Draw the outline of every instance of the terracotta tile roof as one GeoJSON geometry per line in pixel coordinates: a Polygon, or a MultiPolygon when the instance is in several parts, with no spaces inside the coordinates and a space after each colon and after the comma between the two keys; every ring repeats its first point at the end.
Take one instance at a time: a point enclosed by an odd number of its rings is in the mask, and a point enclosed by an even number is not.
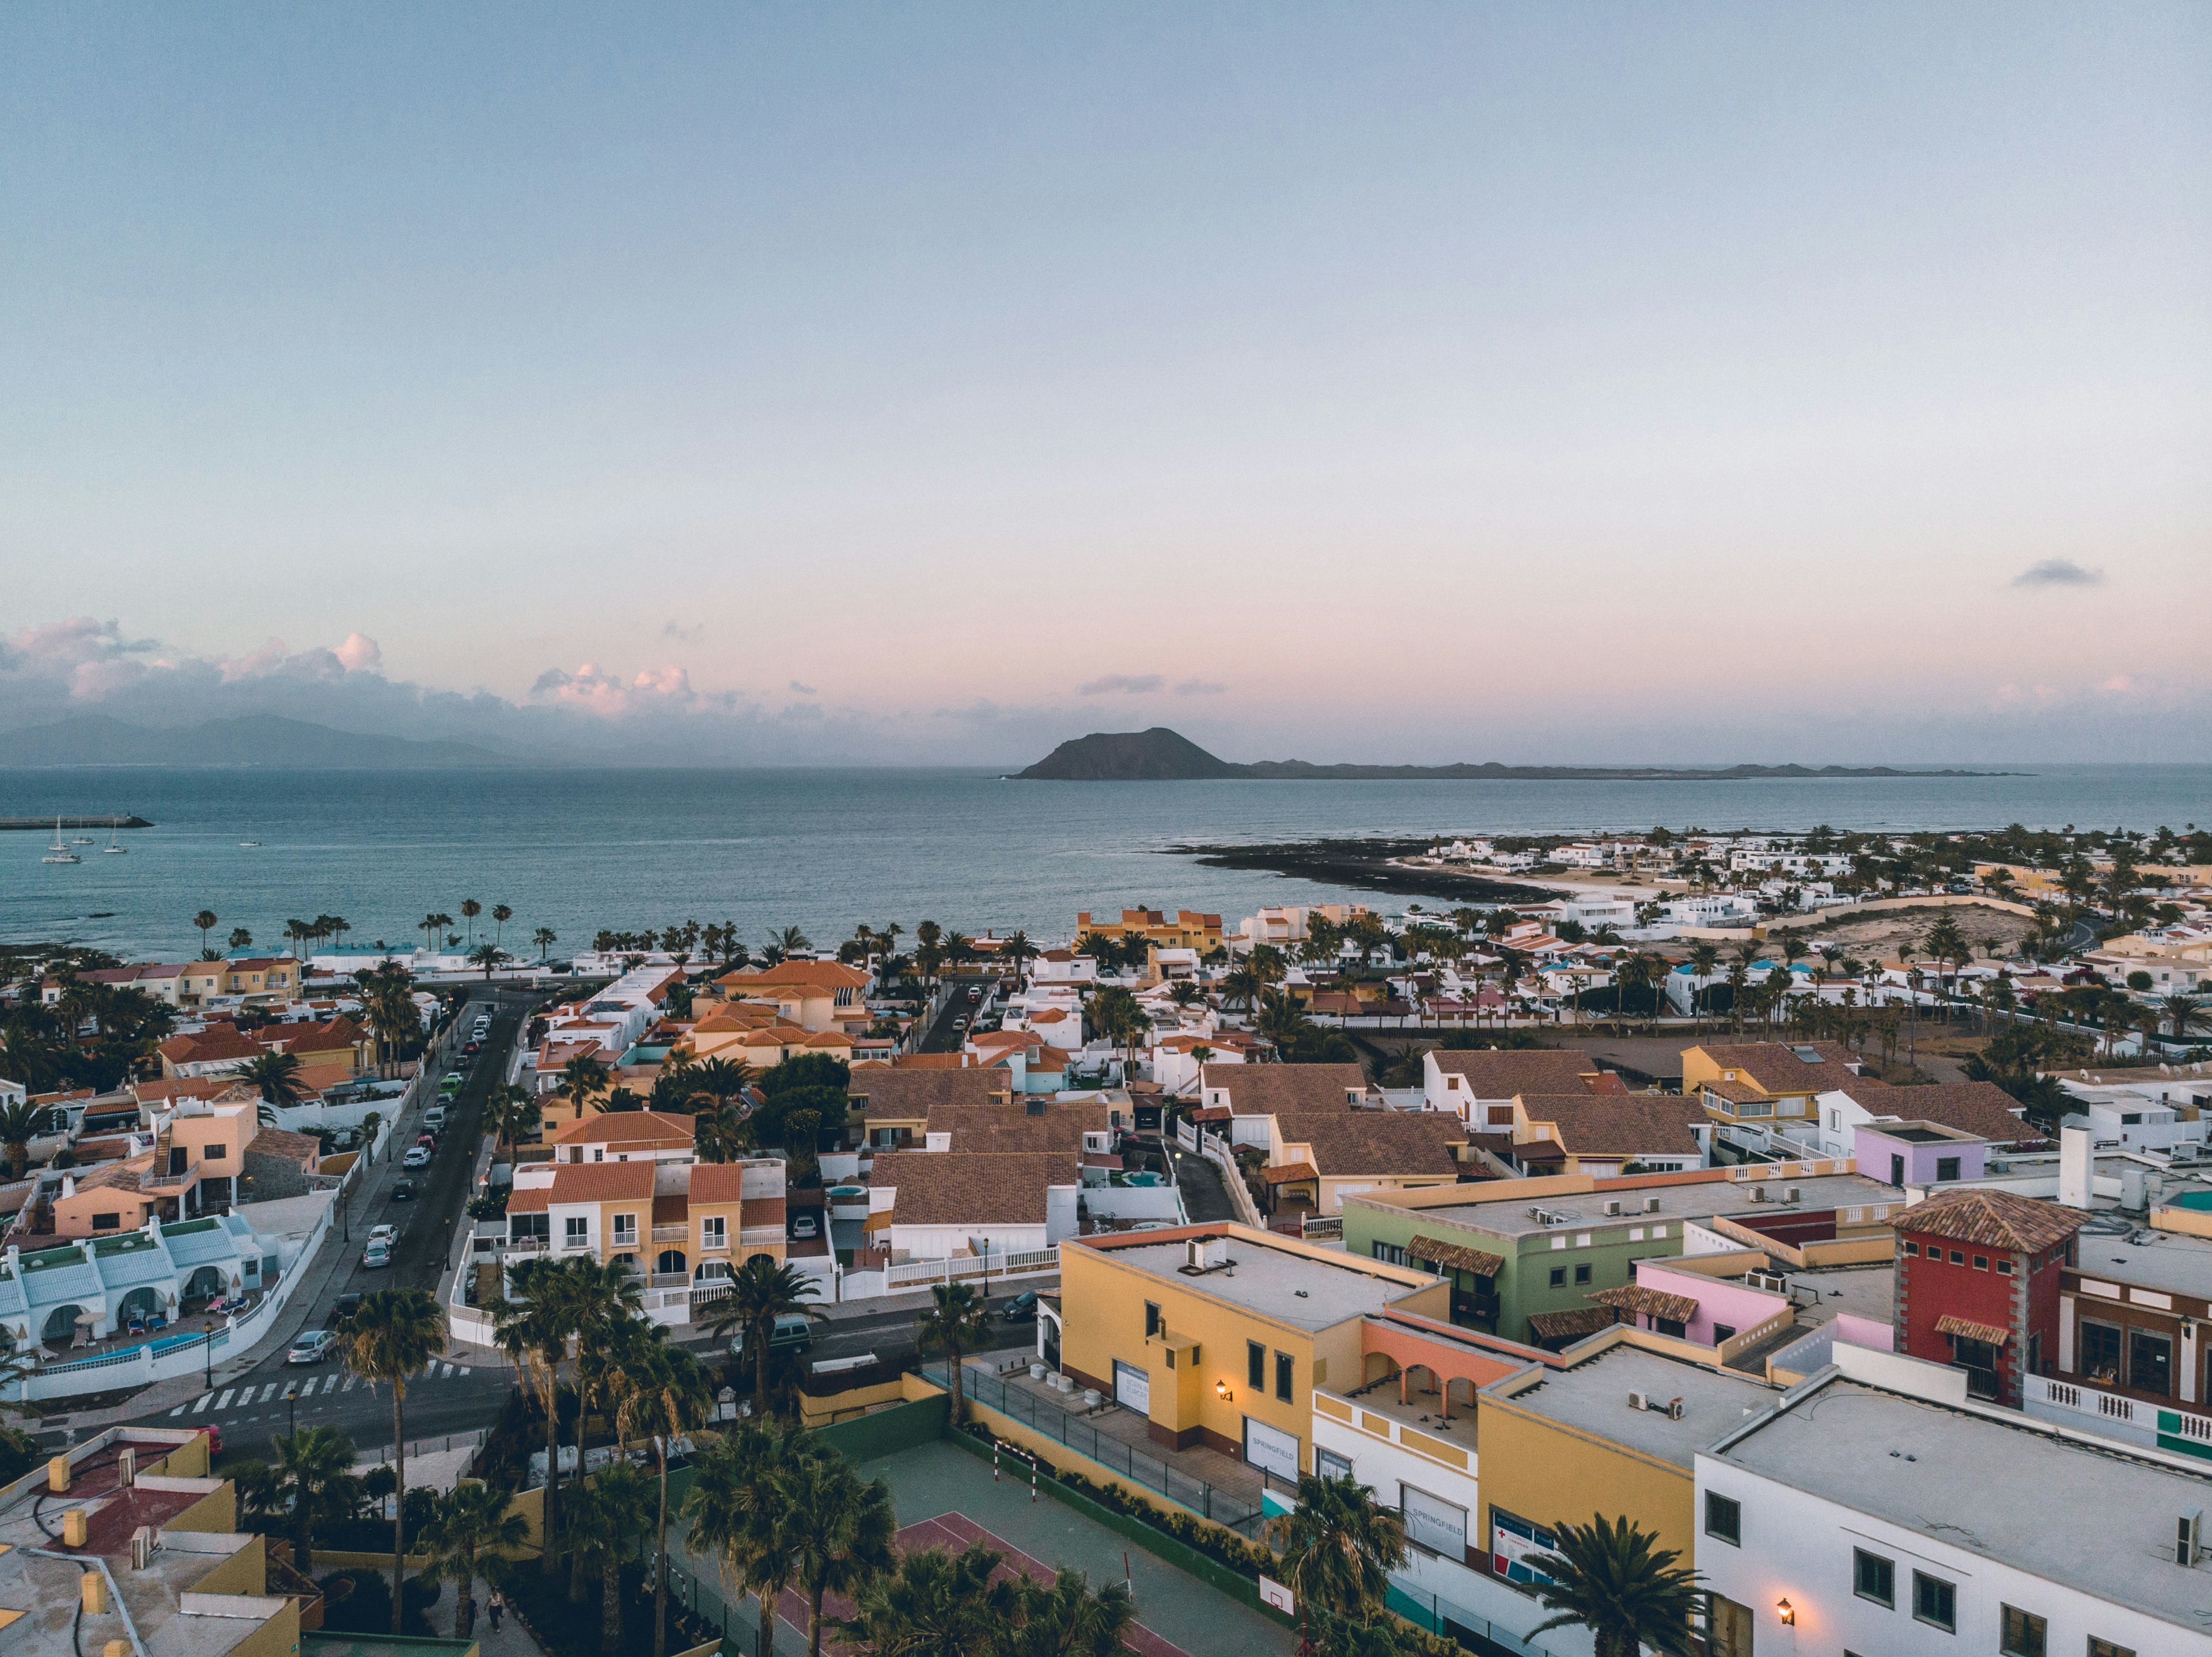
{"type": "Polygon", "coordinates": [[[1011,1099],[1012,1079],[1005,1070],[979,1068],[957,1070],[915,1070],[872,1066],[853,1071],[848,1081],[848,1092],[862,1101],[864,1116],[869,1118],[922,1119],[937,1106],[1003,1104],[1011,1099]]]}
{"type": "Polygon", "coordinates": [[[1446,1241],[1431,1235],[1416,1234],[1406,1250],[1410,1258],[1469,1271],[1477,1276],[1494,1277],[1504,1264],[1504,1257],[1464,1245],[1446,1241]]]}
{"type": "Polygon", "coordinates": [[[1737,1103],[1765,1101],[1771,1097],[1765,1091],[1747,1081],[1734,1081],[1724,1079],[1715,1079],[1700,1083],[1702,1091],[1709,1092],[1726,1100],[1737,1103]]]}
{"type": "Polygon", "coordinates": [[[1609,1327],[1619,1320],[1610,1307],[1592,1307],[1562,1312],[1531,1313],[1528,1319],[1532,1329],[1541,1340],[1569,1339],[1595,1333],[1609,1327]]]}
{"type": "MultiPolygon", "coordinates": [[[[1661,1154],[1699,1155],[1700,1147],[1689,1125],[1707,1119],[1697,1101],[1674,1095],[1632,1094],[1620,1096],[1581,1093],[1523,1096],[1520,1103],[1529,1121],[1553,1124],[1567,1153],[1576,1156],[1661,1154]]],[[[1525,1161],[1528,1145],[1516,1148],[1516,1154],[1525,1161]]]]}
{"type": "Polygon", "coordinates": [[[933,1106],[927,1119],[927,1132],[951,1134],[951,1153],[1080,1151],[1084,1133],[1106,1131],[1110,1126],[1111,1107],[1104,1104],[1072,1103],[1051,1105],[1040,1115],[1006,1105],[933,1106]]]}
{"type": "Polygon", "coordinates": [[[866,972],[836,961],[792,960],[772,966],[731,972],[716,981],[735,994],[782,989],[803,989],[821,991],[864,988],[870,980],[866,972]]]}
{"type": "Polygon", "coordinates": [[[654,1225],[684,1222],[688,1217],[688,1201],[684,1194],[655,1194],[652,1200],[652,1221],[654,1225]]]}
{"type": "Polygon", "coordinates": [[[1892,1217],[1892,1223],[1899,1232],[1933,1235],[1989,1247],[2037,1252],[2063,1244],[2086,1223],[2087,1216],[2075,1210],[1995,1190],[1942,1191],[1892,1217]]]}
{"type": "Polygon", "coordinates": [[[1844,1086],[1854,1079],[1848,1067],[1858,1057],[1839,1044],[1827,1040],[1798,1044],[1764,1043],[1700,1045],[1697,1050],[1724,1070],[1735,1069],[1771,1094],[1826,1091],[1844,1086]],[[1817,1054],[1820,1062],[1808,1063],[1792,1048],[1800,1046],[1817,1054]]]}
{"type": "Polygon", "coordinates": [[[1585,1298],[1599,1305],[1686,1324],[1698,1312],[1699,1303],[1692,1297],[1633,1284],[1591,1293],[1585,1298]]]}
{"type": "Polygon", "coordinates": [[[650,1111],[609,1112],[564,1125],[552,1136],[550,1142],[556,1146],[580,1142],[605,1143],[656,1142],[670,1143],[690,1143],[695,1136],[695,1118],[650,1111]]]}
{"type": "Polygon", "coordinates": [[[693,1164],[689,1173],[689,1197],[692,1203],[724,1203],[738,1202],[740,1198],[743,1169],[738,1164],[693,1164]]]}
{"type": "Polygon", "coordinates": [[[1045,1221],[1047,1187],[1076,1185],[1079,1178],[1077,1157],[1065,1152],[939,1154],[903,1151],[878,1154],[868,1180],[871,1187],[895,1189],[892,1224],[986,1227],[1009,1224],[1040,1225],[1045,1221]]]}
{"type": "Polygon", "coordinates": [[[1310,1146],[1313,1161],[1331,1177],[1371,1175],[1451,1175],[1460,1168],[1452,1147],[1467,1142],[1468,1132],[1456,1116],[1443,1112],[1345,1112],[1277,1116],[1277,1126],[1285,1142],[1310,1146]]]}
{"type": "MultiPolygon", "coordinates": [[[[958,1069],[974,1068],[973,1057],[964,1052],[942,1053],[895,1054],[890,1061],[890,1068],[906,1069],[958,1069]]],[[[987,1039],[978,1038],[979,1046],[987,1039]]]]}
{"type": "Polygon", "coordinates": [[[150,1153],[125,1161],[110,1162],[95,1167],[76,1179],[76,1191],[80,1194],[90,1189],[111,1188],[128,1191],[137,1191],[141,1187],[141,1177],[150,1171],[154,1159],[150,1153]]]}
{"type": "Polygon", "coordinates": [[[524,1213],[542,1213],[547,1210],[551,1194],[550,1187],[538,1186],[528,1188],[517,1187],[510,1194],[506,1212],[510,1215],[524,1213]]]}
{"type": "Polygon", "coordinates": [[[1929,1120],[2009,1148],[2047,1145],[2049,1140],[2021,1118],[2019,1105],[2000,1086],[1983,1081],[1940,1085],[1863,1089],[1856,1081],[1844,1090],[1877,1118],[1929,1120]]]}
{"type": "Polygon", "coordinates": [[[320,1161],[321,1150],[319,1143],[309,1136],[274,1127],[260,1127],[245,1148],[248,1154],[259,1153],[312,1169],[320,1161]]]}
{"type": "Polygon", "coordinates": [[[259,1057],[263,1051],[261,1045],[240,1033],[234,1025],[216,1024],[198,1033],[174,1035],[161,1044],[156,1051],[172,1063],[204,1063],[233,1060],[248,1060],[259,1057]]]}
{"type": "Polygon", "coordinates": [[[1364,1093],[1366,1086],[1364,1073],[1358,1063],[1253,1065],[1249,1063],[1209,1064],[1201,1067],[1201,1087],[1226,1091],[1236,1114],[1254,1116],[1287,1112],[1308,1113],[1329,1110],[1349,1112],[1349,1094],[1364,1093]]]}
{"type": "Polygon", "coordinates": [[[1456,1075],[1466,1078],[1466,1088],[1477,1100],[1506,1100],[1527,1092],[1560,1093],[1582,1087],[1581,1075],[1598,1069],[1586,1054],[1548,1050],[1499,1051],[1437,1049],[1433,1054],[1434,1062],[1447,1077],[1456,1075]]]}
{"type": "Polygon", "coordinates": [[[655,1166],[649,1162],[558,1165],[551,1188],[551,1201],[561,1203],[649,1200],[654,1193],[655,1166]]]}
{"type": "Polygon", "coordinates": [[[1262,1168],[1257,1173],[1262,1184],[1272,1186],[1319,1179],[1319,1172],[1312,1162],[1302,1161],[1294,1163],[1262,1168]]]}
{"type": "Polygon", "coordinates": [[[2002,1346],[2008,1342],[2011,1331],[2001,1326],[1983,1324],[1948,1313],[1939,1316],[1935,1325],[1938,1333],[1972,1339],[1992,1345],[2002,1346]]]}

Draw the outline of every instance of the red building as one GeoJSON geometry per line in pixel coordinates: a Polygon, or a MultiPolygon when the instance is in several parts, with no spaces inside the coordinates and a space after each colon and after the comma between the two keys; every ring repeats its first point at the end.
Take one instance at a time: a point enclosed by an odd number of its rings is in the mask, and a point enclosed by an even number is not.
{"type": "Polygon", "coordinates": [[[1897,1234],[1894,1319],[1900,1352],[1968,1370],[1970,1395],[2021,1408],[2023,1375],[2048,1373],[2058,1357],[2061,1269],[2072,1263],[2075,1235],[2087,1216],[2073,1209],[1996,1191],[1966,1190],[1939,1193],[1893,1217],[1897,1234]]]}

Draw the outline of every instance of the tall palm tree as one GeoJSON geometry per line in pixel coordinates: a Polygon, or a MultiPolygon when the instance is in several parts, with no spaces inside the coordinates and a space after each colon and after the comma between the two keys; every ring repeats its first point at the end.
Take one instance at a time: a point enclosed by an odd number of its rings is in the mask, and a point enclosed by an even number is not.
{"type": "Polygon", "coordinates": [[[526,1519],[511,1510],[514,1498],[510,1491],[469,1479],[442,1497],[432,1519],[418,1533],[416,1547],[431,1559],[424,1576],[453,1582],[458,1589],[453,1633],[458,1641],[472,1636],[474,1616],[473,1588],[488,1556],[509,1554],[527,1544],[529,1531],[526,1519]]]}
{"type": "MultiPolygon", "coordinates": [[[[558,1432],[559,1368],[568,1354],[568,1343],[574,1329],[561,1264],[549,1258],[529,1259],[509,1270],[510,1298],[497,1301],[492,1308],[494,1339],[518,1369],[532,1381],[546,1415],[547,1482],[543,1523],[548,1538],[558,1533],[559,1495],[558,1432]]],[[[555,1550],[550,1544],[542,1552],[543,1574],[551,1576],[558,1567],[555,1550]]]]}
{"type": "Polygon", "coordinates": [[[750,1066],[716,1056],[697,1064],[690,1069],[690,1081],[696,1093],[712,1100],[718,1108],[726,1108],[743,1094],[753,1078],[750,1066]]]}
{"type": "Polygon", "coordinates": [[[1694,978],[1699,981],[1695,987],[1692,1000],[1699,1015],[1698,1026],[1702,1031],[1709,1005],[1710,985],[1702,981],[1713,977],[1720,958],[1720,950],[1711,941],[1700,941],[1692,944],[1688,957],[1694,978]]]}
{"type": "Polygon", "coordinates": [[[464,899],[459,905],[461,914],[467,923],[469,940],[473,941],[473,920],[483,912],[483,906],[479,901],[471,898],[464,899]]]}
{"type": "Polygon", "coordinates": [[[524,1136],[538,1130],[542,1124],[543,1110],[536,1096],[527,1089],[514,1084],[501,1084],[491,1088],[485,1102],[483,1125],[495,1134],[495,1152],[503,1151],[524,1136]]]}
{"type": "Polygon", "coordinates": [[[408,1380],[425,1369],[447,1349],[447,1322],[443,1308],[432,1293],[416,1288],[371,1290],[345,1323],[338,1339],[349,1369],[373,1386],[381,1380],[392,1386],[395,1460],[394,1576],[392,1598],[393,1636],[399,1635],[405,1550],[404,1532],[405,1449],[404,1416],[408,1380]]]}
{"type": "Polygon", "coordinates": [[[616,1461],[600,1469],[571,1501],[564,1534],[577,1568],[572,1579],[571,1604],[580,1601],[582,1578],[596,1569],[602,1583],[600,1651],[612,1654],[622,1647],[622,1602],[620,1576],[622,1567],[635,1552],[651,1510],[649,1487],[644,1475],[627,1461],[616,1461]]]}
{"type": "Polygon", "coordinates": [[[240,926],[233,929],[227,939],[228,949],[234,952],[250,947],[252,943],[252,935],[249,929],[240,926]]]}
{"type": "Polygon", "coordinates": [[[802,929],[796,926],[787,926],[772,937],[772,942],[781,950],[787,958],[812,948],[811,941],[802,929]]]}
{"type": "Polygon", "coordinates": [[[557,941],[557,935],[549,928],[540,926],[534,930],[532,941],[540,951],[539,960],[543,960],[552,944],[557,941]]]}
{"type": "Polygon", "coordinates": [[[877,1577],[860,1589],[853,1617],[832,1621],[834,1629],[878,1657],[1006,1657],[1021,1598],[1013,1582],[992,1580],[1005,1556],[975,1542],[958,1555],[935,1547],[903,1555],[896,1570],[877,1577]]]}
{"type": "Polygon", "coordinates": [[[487,984],[495,971],[507,959],[505,952],[497,944],[489,941],[471,950],[465,958],[469,963],[481,969],[487,984]]]}
{"type": "Polygon", "coordinates": [[[1331,1477],[1303,1473],[1298,1480],[1296,1509],[1269,1521],[1273,1537],[1282,1548],[1282,1577],[1300,1604],[1362,1620],[1384,1603],[1389,1573],[1404,1564],[1407,1548],[1401,1518],[1375,1502],[1373,1489],[1348,1477],[1331,1477]]]}
{"type": "Polygon", "coordinates": [[[648,1349],[642,1362],[627,1370],[623,1384],[629,1398],[635,1401],[635,1423],[648,1430],[654,1443],[658,1470],[658,1502],[655,1519],[653,1657],[665,1657],[669,1464],[673,1441],[705,1424],[712,1416],[714,1398],[712,1375],[695,1357],[681,1349],[656,1345],[648,1349]]]}
{"type": "Polygon", "coordinates": [[[625,1263],[597,1261],[586,1255],[560,1262],[559,1292],[578,1358],[573,1372],[579,1392],[578,1451],[580,1469],[585,1458],[584,1426],[592,1393],[605,1391],[605,1373],[586,1380],[585,1353],[620,1349],[629,1330],[642,1325],[642,1284],[638,1274],[625,1263]]]}
{"type": "Polygon", "coordinates": [[[1531,1631],[1532,1636],[1555,1628],[1587,1628],[1594,1637],[1596,1657],[1637,1657],[1646,1647],[1668,1657],[1689,1657],[1698,1648],[1692,1643],[1692,1623],[1703,1599],[1697,1573],[1677,1564],[1679,1551],[1656,1548],[1656,1538],[1623,1515],[1612,1521],[1595,1514],[1589,1525],[1555,1526],[1555,1550],[1529,1562],[1552,1581],[1538,1587],[1544,1608],[1560,1613],[1531,1631]]]}
{"type": "Polygon", "coordinates": [[[14,1101],[0,1106],[0,1148],[4,1148],[11,1179],[23,1179],[29,1167],[29,1148],[30,1141],[47,1128],[48,1107],[26,1101],[14,1101]]]}
{"type": "Polygon", "coordinates": [[[755,1415],[766,1420],[770,1345],[777,1319],[796,1313],[818,1321],[827,1318],[827,1313],[806,1303],[820,1293],[817,1281],[788,1264],[781,1264],[763,1254],[745,1261],[732,1276],[730,1292],[721,1299],[709,1331],[719,1340],[739,1331],[756,1366],[755,1415]]]}
{"type": "Polygon", "coordinates": [[[793,1582],[809,1599],[809,1657],[820,1657],[823,1626],[823,1604],[830,1592],[849,1596],[894,1563],[893,1542],[896,1528],[889,1487],[880,1479],[865,1483],[842,1457],[807,1457],[787,1468],[781,1476],[789,1503],[778,1532],[793,1562],[793,1582]]]}
{"type": "Polygon", "coordinates": [[[293,1053],[271,1051],[264,1052],[240,1068],[236,1074],[240,1081],[256,1089],[264,1103],[276,1109],[297,1106],[305,1092],[301,1081],[302,1062],[293,1053]]]}
{"type": "Polygon", "coordinates": [[[280,1485],[290,1496],[295,1567],[304,1575],[312,1575],[313,1528],[351,1478],[356,1448],[349,1436],[336,1429],[309,1427],[275,1439],[278,1457],[276,1471],[280,1485]]]}
{"type": "Polygon", "coordinates": [[[211,953],[208,941],[209,934],[219,923],[219,917],[212,910],[204,909],[192,917],[191,923],[203,933],[203,959],[210,958],[211,953]]]}
{"type": "Polygon", "coordinates": [[[702,1453],[684,1508],[692,1515],[691,1543],[714,1555],[726,1582],[733,1580],[757,1597],[759,1619],[757,1652],[771,1653],[777,1602],[794,1577],[797,1563],[786,1521],[793,1496],[785,1473],[799,1460],[832,1452],[802,1434],[779,1435],[756,1421],[742,1422],[702,1453]]]}
{"type": "Polygon", "coordinates": [[[694,1118],[695,1148],[701,1161],[711,1163],[726,1163],[741,1160],[750,1145],[747,1125],[732,1108],[725,1106],[694,1118]]]}
{"type": "Polygon", "coordinates": [[[954,1383],[953,1426],[957,1429],[964,1422],[964,1355],[981,1346],[990,1331],[988,1307],[973,1285],[963,1282],[933,1285],[931,1307],[923,1310],[917,1319],[916,1331],[919,1344],[925,1349],[944,1349],[954,1383]]]}
{"type": "Polygon", "coordinates": [[[2186,1039],[2189,1030],[2194,1027],[2203,1027],[2206,1022],[2205,1003],[2185,993],[2166,995],[2158,1002],[2158,1012],[2162,1020],[2172,1029],[2173,1039],[2178,1044],[2186,1039]]]}
{"type": "Polygon", "coordinates": [[[503,942],[503,925],[514,917],[514,911],[507,905],[501,903],[493,906],[490,912],[495,924],[495,943],[503,942]]]}
{"type": "Polygon", "coordinates": [[[1009,1657],[1118,1657],[1135,1622],[1135,1605],[1127,1582],[1109,1582],[1104,1588],[1093,1592],[1084,1572],[1063,1566],[1049,1585],[1024,1579],[1016,1590],[1021,1627],[1009,1642],[1009,1657]]]}
{"type": "Polygon", "coordinates": [[[605,1066],[588,1055],[568,1059],[562,1070],[561,1081],[553,1091],[556,1096],[569,1100],[575,1107],[577,1119],[580,1120],[590,1099],[610,1087],[610,1076],[605,1066]]]}

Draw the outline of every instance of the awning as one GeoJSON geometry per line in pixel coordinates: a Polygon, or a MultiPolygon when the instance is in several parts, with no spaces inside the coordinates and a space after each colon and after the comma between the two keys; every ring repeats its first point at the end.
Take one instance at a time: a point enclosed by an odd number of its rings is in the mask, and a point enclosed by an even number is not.
{"type": "Polygon", "coordinates": [[[1431,1235],[1415,1234],[1407,1251],[1410,1257],[1468,1271],[1480,1276],[1495,1277],[1504,1264],[1504,1258],[1462,1245],[1445,1241],[1431,1235]]]}
{"type": "Polygon", "coordinates": [[[1978,1323],[1950,1314],[1943,1314],[1936,1321],[1937,1332],[1976,1341],[1995,1346],[2002,1346],[2009,1341],[2011,1331],[2002,1327],[1978,1323]]]}
{"type": "Polygon", "coordinates": [[[1188,1113],[1188,1119],[1194,1123],[1210,1123],[1231,1120],[1234,1113],[1231,1107],[1224,1106],[1203,1108],[1188,1113]]]}
{"type": "Polygon", "coordinates": [[[1601,1305],[1686,1324],[1698,1311],[1698,1303],[1694,1298],[1634,1285],[1590,1293],[1586,1298],[1601,1305]]]}
{"type": "Polygon", "coordinates": [[[894,1222],[895,1209],[884,1209],[871,1213],[862,1222],[864,1234],[872,1234],[889,1229],[894,1222]]]}
{"type": "Polygon", "coordinates": [[[1612,1326],[1618,1321],[1614,1312],[1607,1307],[1593,1307],[1571,1311],[1529,1314],[1528,1321],[1532,1329],[1541,1340],[1573,1338],[1594,1333],[1612,1326]]]}
{"type": "Polygon", "coordinates": [[[1315,1166],[1308,1161],[1267,1167],[1259,1170],[1259,1178],[1266,1185],[1275,1186],[1310,1181],[1317,1181],[1320,1176],[1315,1166]]]}

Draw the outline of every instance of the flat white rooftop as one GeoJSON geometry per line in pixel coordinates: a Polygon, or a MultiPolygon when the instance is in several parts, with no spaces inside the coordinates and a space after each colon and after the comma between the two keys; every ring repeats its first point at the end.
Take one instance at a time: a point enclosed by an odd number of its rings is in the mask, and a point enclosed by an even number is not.
{"type": "Polygon", "coordinates": [[[1352,1256],[1322,1260],[1260,1242],[1247,1234],[1230,1238],[1228,1268],[1190,1276],[1181,1270],[1189,1258],[1187,1245],[1182,1240],[1101,1251],[1115,1260],[1188,1289],[1314,1332],[1370,1313],[1380,1312],[1418,1293],[1440,1279],[1409,1284],[1361,1270],[1352,1256]]]}

